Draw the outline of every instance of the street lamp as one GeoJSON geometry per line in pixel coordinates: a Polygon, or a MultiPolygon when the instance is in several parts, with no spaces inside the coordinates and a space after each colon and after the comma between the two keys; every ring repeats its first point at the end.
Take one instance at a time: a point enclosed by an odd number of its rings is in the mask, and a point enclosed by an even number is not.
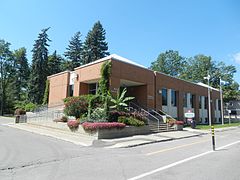
{"type": "Polygon", "coordinates": [[[210,95],[210,86],[209,85],[210,77],[209,72],[207,77],[205,77],[203,78],[208,80],[208,108],[209,114],[208,112],[209,116],[209,126],[211,126],[211,108],[210,95]]]}
{"type": "Polygon", "coordinates": [[[212,143],[213,151],[215,151],[215,139],[214,126],[212,126],[211,119],[211,108],[210,93],[210,88],[209,83],[210,79],[209,70],[208,72],[208,76],[203,78],[208,80],[208,104],[209,118],[209,126],[211,127],[212,133],[212,143]]]}

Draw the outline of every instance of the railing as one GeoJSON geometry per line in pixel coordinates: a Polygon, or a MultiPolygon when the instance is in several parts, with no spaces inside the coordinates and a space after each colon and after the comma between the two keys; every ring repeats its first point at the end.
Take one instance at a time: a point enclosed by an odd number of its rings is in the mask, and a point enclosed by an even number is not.
{"type": "Polygon", "coordinates": [[[46,106],[44,106],[39,108],[33,112],[31,112],[27,113],[27,122],[45,121],[53,121],[55,119],[59,118],[64,115],[63,112],[62,108],[61,107],[63,106],[58,106],[53,108],[49,108],[46,106]]]}
{"type": "MultiPolygon", "coordinates": [[[[140,106],[134,103],[130,102],[129,105],[129,110],[131,110],[131,109],[146,113],[148,117],[149,115],[151,117],[156,120],[157,120],[158,124],[158,130],[159,132],[160,121],[158,117],[157,119],[157,117],[153,115],[149,112],[140,106]]],[[[146,119],[148,119],[148,124],[150,120],[149,118],[146,119]]]]}

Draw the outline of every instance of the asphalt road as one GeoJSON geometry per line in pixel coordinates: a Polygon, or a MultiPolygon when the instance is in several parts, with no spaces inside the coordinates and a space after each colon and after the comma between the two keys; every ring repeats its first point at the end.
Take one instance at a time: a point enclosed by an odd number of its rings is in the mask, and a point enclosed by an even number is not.
{"type": "Polygon", "coordinates": [[[101,147],[85,147],[52,138],[31,133],[8,127],[4,124],[11,120],[7,119],[3,120],[0,117],[0,180],[55,180],[94,180],[98,179],[107,180],[147,179],[168,180],[199,180],[240,180],[240,128],[234,130],[221,132],[216,133],[216,146],[220,149],[215,152],[211,152],[211,136],[207,135],[196,137],[147,145],[132,148],[112,149],[108,149],[101,147]]]}

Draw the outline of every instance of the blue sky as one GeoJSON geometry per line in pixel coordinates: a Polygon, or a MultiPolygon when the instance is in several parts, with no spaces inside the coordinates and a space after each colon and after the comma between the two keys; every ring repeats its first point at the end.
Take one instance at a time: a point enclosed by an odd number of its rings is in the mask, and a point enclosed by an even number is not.
{"type": "Polygon", "coordinates": [[[163,52],[170,49],[178,50],[182,56],[189,57],[198,54],[204,54],[212,57],[216,61],[223,61],[227,64],[236,66],[238,71],[235,76],[235,80],[240,84],[240,1],[236,0],[202,0],[200,1],[190,0],[111,0],[52,0],[1,0],[0,20],[0,38],[5,40],[11,43],[11,49],[17,49],[21,47],[27,47],[29,60],[31,60],[31,51],[34,41],[42,28],[51,27],[48,34],[52,41],[49,49],[51,54],[56,49],[58,53],[62,54],[67,46],[68,42],[75,32],[80,31],[83,35],[82,39],[84,40],[87,33],[96,21],[100,20],[105,29],[110,53],[114,53],[132,60],[138,63],[149,67],[152,61],[156,59],[159,53],[163,52]]]}

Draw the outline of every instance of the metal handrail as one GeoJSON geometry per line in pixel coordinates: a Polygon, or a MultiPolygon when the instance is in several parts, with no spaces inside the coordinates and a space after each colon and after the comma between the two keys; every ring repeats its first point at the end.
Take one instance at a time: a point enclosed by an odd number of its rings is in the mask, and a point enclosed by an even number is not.
{"type": "MultiPolygon", "coordinates": [[[[159,126],[160,124],[159,119],[143,108],[138,105],[134,103],[130,102],[129,105],[129,109],[131,106],[131,104],[135,106],[141,110],[142,111],[149,115],[153,118],[157,120],[158,122],[158,132],[159,130],[159,126]]],[[[149,123],[149,118],[148,121],[149,123]]],[[[132,108],[133,108],[133,107],[132,106],[132,108]]]]}

